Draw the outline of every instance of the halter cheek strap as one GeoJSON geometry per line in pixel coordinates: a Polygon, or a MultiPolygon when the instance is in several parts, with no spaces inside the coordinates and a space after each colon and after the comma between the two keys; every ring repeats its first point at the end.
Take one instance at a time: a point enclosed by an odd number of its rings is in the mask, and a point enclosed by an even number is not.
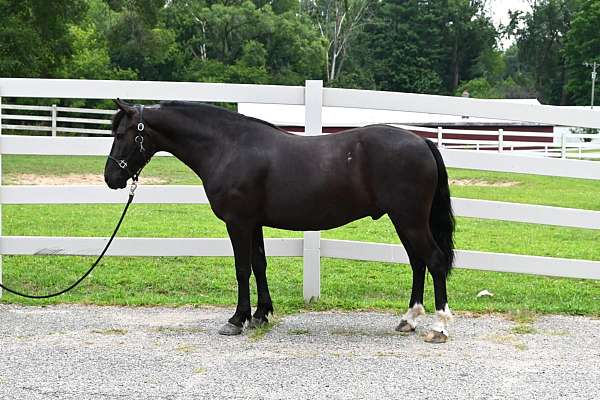
{"type": "MultiPolygon", "coordinates": [[[[135,153],[137,148],[130,153],[126,159],[118,159],[109,155],[108,158],[116,162],[118,166],[122,169],[126,170],[135,183],[138,180],[139,174],[143,168],[149,160],[144,154],[145,161],[143,165],[135,172],[129,171],[127,160],[131,158],[135,153]]],[[[138,134],[134,140],[139,146],[139,152],[145,153],[146,149],[143,145],[144,139],[143,133],[145,129],[145,126],[143,120],[143,116],[144,106],[140,105],[135,107],[139,109],[139,121],[137,125],[138,134]]]]}

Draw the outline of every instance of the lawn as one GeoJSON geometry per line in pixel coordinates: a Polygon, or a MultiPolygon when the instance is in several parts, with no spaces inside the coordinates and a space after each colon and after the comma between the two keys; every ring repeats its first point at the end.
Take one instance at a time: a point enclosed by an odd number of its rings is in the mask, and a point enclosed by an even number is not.
{"type": "MultiPolygon", "coordinates": [[[[42,303],[59,302],[152,305],[210,304],[233,305],[236,299],[234,271],[231,258],[155,257],[109,258],[81,286],[70,294],[42,303]]],[[[270,257],[269,262],[269,281],[277,311],[294,312],[307,308],[316,309],[382,309],[398,311],[405,308],[410,294],[410,268],[404,265],[327,259],[322,259],[322,298],[315,304],[306,307],[302,301],[302,259],[270,257]]],[[[562,313],[600,316],[600,282],[457,269],[449,282],[450,306],[457,310],[481,312],[525,309],[540,313],[562,313]],[[496,294],[491,298],[476,298],[476,293],[485,288],[496,294]]],[[[457,248],[464,249],[596,260],[600,260],[599,233],[594,230],[564,228],[507,222],[458,218],[456,236],[457,248]]],[[[518,202],[600,210],[600,196],[589,196],[597,191],[597,181],[451,169],[450,178],[456,180],[475,180],[488,186],[452,185],[453,196],[518,202]]],[[[3,209],[3,233],[7,235],[108,236],[121,210],[122,205],[5,205],[3,209]]],[[[122,228],[120,236],[155,237],[226,237],[225,225],[214,216],[207,205],[150,205],[134,204],[122,228]]],[[[67,285],[85,270],[92,257],[25,256],[4,256],[4,282],[28,291],[44,292],[67,285]]],[[[16,183],[20,174],[55,176],[69,174],[100,174],[105,162],[105,157],[71,157],[3,156],[4,183],[16,183]]],[[[364,219],[321,234],[327,238],[399,243],[391,224],[386,216],[378,221],[364,219]]],[[[200,181],[176,159],[161,157],[153,160],[144,172],[145,176],[157,177],[169,184],[196,184],[200,181]]],[[[301,233],[265,229],[266,237],[300,237],[301,233]]],[[[37,301],[23,300],[4,294],[2,301],[41,304],[37,301]]],[[[429,279],[426,303],[432,309],[431,283],[429,279]]]]}

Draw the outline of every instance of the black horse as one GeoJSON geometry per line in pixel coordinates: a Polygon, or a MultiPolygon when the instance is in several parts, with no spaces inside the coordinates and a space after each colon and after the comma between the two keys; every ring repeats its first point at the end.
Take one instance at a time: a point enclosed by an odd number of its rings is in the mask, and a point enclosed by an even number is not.
{"type": "Polygon", "coordinates": [[[157,151],[168,151],[191,168],[202,180],[212,210],[226,225],[234,251],[238,294],[237,311],[218,332],[227,335],[240,334],[247,320],[251,328],[265,323],[273,308],[266,277],[266,263],[262,226],[301,231],[311,231],[331,229],[367,216],[377,219],[388,213],[408,254],[413,272],[412,294],[408,308],[396,330],[406,332],[415,331],[417,317],[423,313],[423,296],[426,265],[432,277],[435,291],[436,319],[425,340],[442,343],[448,338],[447,324],[451,317],[447,302],[446,279],[452,267],[454,255],[453,242],[454,220],[451,207],[447,173],[441,155],[433,143],[406,130],[384,125],[376,125],[353,129],[335,135],[303,136],[290,134],[266,122],[210,105],[181,102],[164,102],[149,107],[133,106],[117,99],[119,110],[113,121],[114,142],[105,169],[105,180],[110,189],[124,188],[130,178],[136,176],[157,151]],[[256,312],[251,316],[249,281],[252,270],[256,278],[258,301],[256,312]]]}

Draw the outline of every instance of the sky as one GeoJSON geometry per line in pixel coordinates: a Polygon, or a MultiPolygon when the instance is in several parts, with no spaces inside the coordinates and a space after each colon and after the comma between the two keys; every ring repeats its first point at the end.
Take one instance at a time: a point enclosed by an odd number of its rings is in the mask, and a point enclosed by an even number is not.
{"type": "MultiPolygon", "coordinates": [[[[509,10],[513,11],[518,10],[526,11],[530,11],[531,9],[527,0],[490,0],[488,6],[487,6],[490,11],[495,25],[503,24],[506,25],[509,21],[508,12],[509,10]]],[[[501,42],[501,47],[506,48],[510,45],[510,41],[503,39],[501,42]]]]}

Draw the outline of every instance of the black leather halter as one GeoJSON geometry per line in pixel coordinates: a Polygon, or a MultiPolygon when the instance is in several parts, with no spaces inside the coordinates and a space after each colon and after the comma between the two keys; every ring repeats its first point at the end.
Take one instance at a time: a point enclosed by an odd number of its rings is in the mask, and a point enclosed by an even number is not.
{"type": "Polygon", "coordinates": [[[144,138],[143,134],[145,130],[145,126],[143,121],[143,117],[144,105],[135,106],[139,112],[139,121],[137,125],[137,129],[138,133],[134,140],[140,147],[133,149],[131,153],[127,157],[123,159],[118,159],[109,155],[108,158],[116,162],[118,166],[122,169],[126,170],[130,178],[135,182],[137,182],[140,173],[143,168],[149,160],[146,154],[146,148],[143,146],[144,138]],[[145,161],[142,165],[137,171],[133,172],[128,168],[128,162],[135,153],[137,151],[143,153],[145,161]]]}

